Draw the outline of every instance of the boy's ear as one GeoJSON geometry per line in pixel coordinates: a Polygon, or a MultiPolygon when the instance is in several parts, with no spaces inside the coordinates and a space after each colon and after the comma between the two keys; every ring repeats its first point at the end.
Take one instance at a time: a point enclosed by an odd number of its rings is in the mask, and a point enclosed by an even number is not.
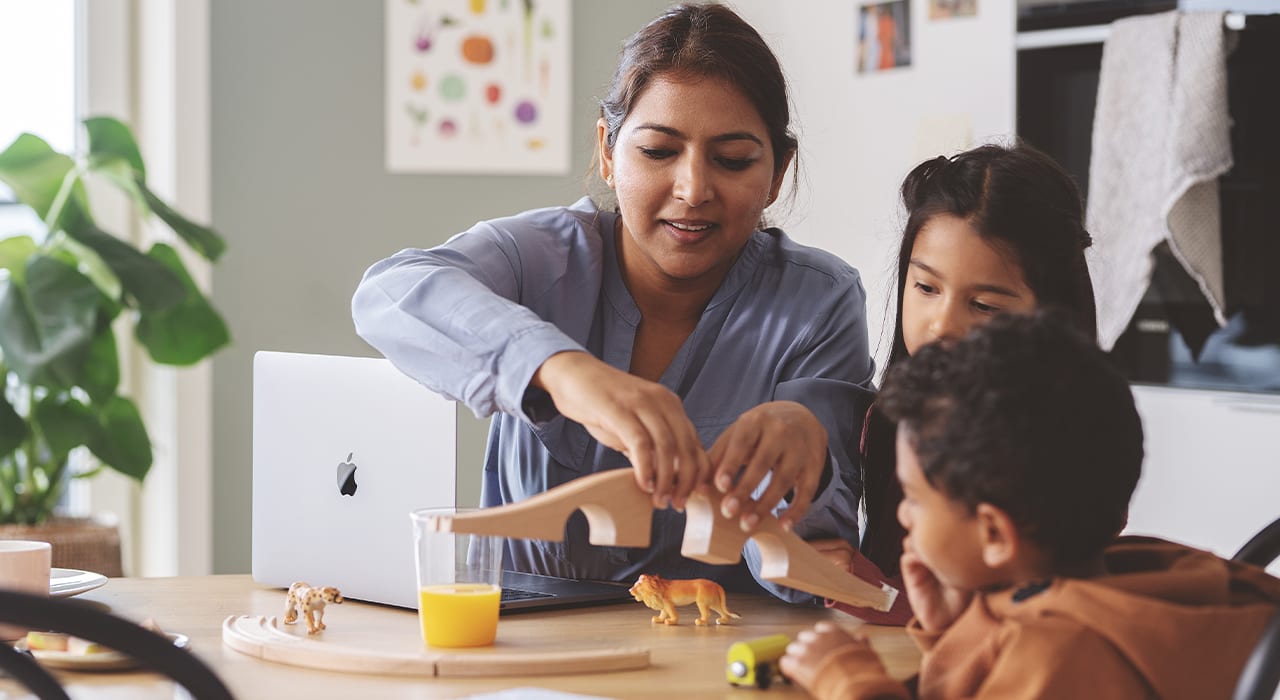
{"type": "Polygon", "coordinates": [[[979,533],[981,550],[984,563],[989,568],[996,569],[1005,567],[1018,557],[1021,543],[1020,536],[1012,518],[1002,509],[987,503],[981,503],[977,505],[975,518],[979,533]]]}

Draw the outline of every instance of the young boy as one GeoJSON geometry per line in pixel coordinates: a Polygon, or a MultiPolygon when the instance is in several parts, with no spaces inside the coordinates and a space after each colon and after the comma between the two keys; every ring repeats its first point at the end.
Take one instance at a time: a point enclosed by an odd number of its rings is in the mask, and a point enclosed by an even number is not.
{"type": "MultiPolygon", "coordinates": [[[[929,346],[888,374],[880,398],[890,419],[897,421],[897,474],[906,495],[897,512],[907,532],[901,564],[906,590],[916,615],[907,629],[924,653],[916,688],[920,698],[1228,698],[1251,650],[1280,603],[1280,581],[1258,569],[1226,561],[1208,553],[1150,538],[1114,537],[1123,527],[1143,456],[1141,424],[1128,386],[1097,347],[1058,319],[1042,314],[1000,316],[954,344],[929,346]]],[[[782,671],[817,698],[912,698],[906,686],[891,679],[868,644],[831,623],[801,633],[781,661],[782,671]]]]}

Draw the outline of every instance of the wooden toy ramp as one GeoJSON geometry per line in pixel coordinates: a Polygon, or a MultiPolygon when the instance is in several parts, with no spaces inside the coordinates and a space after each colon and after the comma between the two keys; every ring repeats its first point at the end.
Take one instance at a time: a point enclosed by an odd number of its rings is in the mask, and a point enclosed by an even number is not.
{"type": "MultiPolygon", "coordinates": [[[[580,509],[588,519],[590,544],[647,548],[653,512],[650,497],[637,486],[631,469],[618,469],[583,476],[517,503],[451,516],[439,516],[430,521],[435,530],[554,541],[562,540],[567,517],[580,509]]],[[[742,548],[748,536],[756,541],[762,555],[761,576],[766,580],[856,606],[888,612],[899,591],[888,585],[873,585],[841,569],[797,535],[784,529],[774,515],[763,516],[756,531],[750,535],[742,532],[734,520],[722,517],[719,506],[722,495],[710,489],[701,489],[689,497],[686,507],[686,526],[681,552],[685,557],[712,564],[731,564],[740,560],[742,548]]]]}

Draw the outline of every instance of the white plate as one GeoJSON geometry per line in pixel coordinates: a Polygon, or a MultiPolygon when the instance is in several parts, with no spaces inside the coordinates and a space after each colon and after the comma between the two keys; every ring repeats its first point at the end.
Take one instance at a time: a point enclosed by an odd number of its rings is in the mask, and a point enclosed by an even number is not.
{"type": "MultiPolygon", "coordinates": [[[[137,666],[138,662],[130,656],[114,651],[109,651],[87,654],[80,654],[61,651],[38,650],[29,652],[43,665],[52,668],[79,671],[100,671],[128,669],[137,666]]],[[[177,647],[186,648],[189,644],[189,638],[185,635],[166,632],[165,636],[177,647]]],[[[14,647],[21,652],[29,649],[25,638],[15,643],[14,647]]]]}
{"type": "Polygon", "coordinates": [[[107,583],[107,577],[97,573],[74,569],[52,568],[50,578],[50,597],[65,597],[72,596],[98,588],[107,583]]]}

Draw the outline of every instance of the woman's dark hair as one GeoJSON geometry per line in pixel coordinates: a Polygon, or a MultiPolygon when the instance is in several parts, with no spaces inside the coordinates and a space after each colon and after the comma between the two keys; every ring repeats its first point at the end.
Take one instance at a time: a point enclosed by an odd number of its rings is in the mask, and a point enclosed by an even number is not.
{"type": "Polygon", "coordinates": [[[1028,286],[1035,295],[1038,307],[1057,308],[1069,315],[1073,324],[1090,338],[1096,339],[1096,305],[1084,252],[1093,242],[1085,227],[1081,195],[1070,175],[1051,157],[1021,142],[1013,147],[987,144],[951,157],[940,156],[917,165],[902,182],[901,197],[908,216],[897,260],[897,303],[894,336],[886,370],[908,355],[902,332],[902,299],[914,243],[923,226],[936,215],[951,215],[966,221],[988,242],[1008,253],[1021,269],[1028,286]]]}
{"type": "Polygon", "coordinates": [[[798,142],[790,128],[789,100],[786,82],[776,57],[756,30],[729,8],[718,4],[682,4],[671,7],[632,36],[624,46],[606,97],[600,101],[600,115],[606,123],[608,148],[614,147],[620,127],[654,77],[665,75],[680,78],[708,77],[724,80],[739,89],[755,107],[765,124],[772,146],[775,172],[785,166],[787,156],[795,152],[798,142]]]}
{"type": "Polygon", "coordinates": [[[981,503],[989,503],[1007,512],[1022,534],[1034,542],[1061,567],[1082,563],[1099,554],[1125,526],[1130,498],[1140,476],[1143,453],[1143,432],[1130,387],[1090,336],[1084,336],[1057,309],[1025,314],[1002,314],[952,345],[930,344],[888,372],[878,400],[887,417],[903,425],[927,481],[952,500],[966,505],[971,512],[981,503]]]}

